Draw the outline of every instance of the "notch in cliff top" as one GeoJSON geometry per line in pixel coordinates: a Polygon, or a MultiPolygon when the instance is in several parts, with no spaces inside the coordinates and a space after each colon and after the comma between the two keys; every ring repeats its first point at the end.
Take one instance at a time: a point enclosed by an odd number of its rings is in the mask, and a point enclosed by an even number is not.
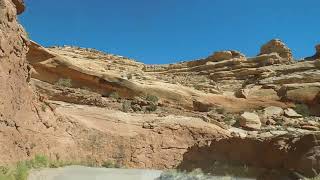
{"type": "Polygon", "coordinates": [[[293,60],[292,53],[290,49],[286,46],[286,44],[279,39],[272,39],[261,47],[259,55],[275,53],[278,53],[280,57],[286,59],[286,62],[292,62],[293,60]]]}

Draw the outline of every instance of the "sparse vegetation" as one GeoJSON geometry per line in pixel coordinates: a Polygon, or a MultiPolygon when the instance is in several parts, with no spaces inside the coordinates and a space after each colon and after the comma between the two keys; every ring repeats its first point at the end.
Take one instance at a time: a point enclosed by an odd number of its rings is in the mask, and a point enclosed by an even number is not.
{"type": "Polygon", "coordinates": [[[121,168],[120,164],[114,162],[110,160],[106,160],[108,161],[103,162],[101,166],[107,168],[121,168]]]}
{"type": "Polygon", "coordinates": [[[107,96],[114,99],[119,99],[120,97],[118,93],[116,92],[112,92],[107,96]]]}
{"type": "MultiPolygon", "coordinates": [[[[28,176],[29,176],[30,170],[34,169],[49,168],[57,168],[66,166],[71,165],[79,165],[91,167],[96,167],[100,166],[96,163],[97,164],[92,164],[92,162],[86,161],[68,161],[50,160],[47,156],[41,155],[36,155],[33,159],[19,162],[15,165],[13,166],[0,166],[0,180],[27,180],[28,176]]],[[[101,167],[110,168],[121,168],[120,164],[114,162],[110,160],[108,160],[103,163],[102,163],[101,167]]]]}
{"type": "Polygon", "coordinates": [[[60,78],[55,84],[55,85],[65,87],[72,87],[72,80],[67,78],[68,79],[62,78],[60,78]]]}
{"type": "Polygon", "coordinates": [[[295,111],[305,117],[308,116],[310,116],[310,111],[308,106],[304,104],[296,104],[295,108],[294,109],[295,111]]]}
{"type": "Polygon", "coordinates": [[[37,169],[41,168],[50,167],[50,162],[46,156],[38,155],[37,155],[33,158],[35,159],[19,162],[16,166],[10,167],[9,166],[7,167],[1,166],[0,171],[0,180],[27,180],[29,173],[30,170],[33,169],[37,169]]]}
{"type": "Polygon", "coordinates": [[[157,109],[157,105],[153,103],[150,103],[147,107],[146,105],[146,110],[151,112],[152,111],[156,111],[157,109]]]}
{"type": "Polygon", "coordinates": [[[129,100],[125,101],[122,103],[122,111],[125,112],[129,112],[131,109],[131,101],[127,101],[129,100]]]}
{"type": "Polygon", "coordinates": [[[157,96],[151,95],[147,95],[146,98],[146,100],[151,102],[156,103],[160,100],[159,99],[157,96]]]}

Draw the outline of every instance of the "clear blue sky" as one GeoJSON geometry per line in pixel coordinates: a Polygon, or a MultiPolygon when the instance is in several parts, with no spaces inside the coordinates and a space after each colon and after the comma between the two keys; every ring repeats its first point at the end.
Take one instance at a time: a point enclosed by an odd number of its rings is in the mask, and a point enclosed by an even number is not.
{"type": "Polygon", "coordinates": [[[26,0],[27,10],[19,19],[25,27],[32,39],[45,46],[58,45],[72,45],[95,48],[107,52],[134,58],[143,62],[153,64],[168,63],[205,57],[218,50],[231,49],[238,50],[248,56],[253,56],[257,54],[261,45],[272,38],[280,38],[292,49],[295,57],[300,58],[314,54],[314,45],[320,43],[319,0],[269,0],[265,1],[255,0],[26,0]]]}

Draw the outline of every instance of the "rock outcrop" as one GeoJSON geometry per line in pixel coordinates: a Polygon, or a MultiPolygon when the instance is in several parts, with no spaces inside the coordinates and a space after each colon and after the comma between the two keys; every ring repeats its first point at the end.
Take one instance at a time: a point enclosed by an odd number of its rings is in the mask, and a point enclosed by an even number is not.
{"type": "Polygon", "coordinates": [[[259,130],[261,127],[261,123],[260,119],[258,115],[254,113],[244,112],[240,117],[239,122],[240,126],[253,130],[259,130]]]}
{"type": "Polygon", "coordinates": [[[235,161],[258,167],[282,169],[297,172],[309,177],[317,175],[320,170],[319,153],[319,133],[309,133],[320,130],[320,116],[320,63],[318,59],[320,46],[316,46],[317,54],[309,61],[294,62],[291,51],[282,41],[275,39],[262,46],[258,56],[248,58],[239,52],[231,50],[216,52],[207,58],[186,62],[164,65],[147,65],[125,57],[101,52],[93,49],[68,46],[46,48],[28,39],[26,33],[16,19],[16,15],[22,13],[25,8],[23,0],[0,0],[0,79],[3,83],[0,87],[0,138],[4,140],[0,142],[0,164],[10,163],[29,158],[36,154],[47,154],[51,159],[76,160],[86,160],[99,164],[111,160],[120,165],[137,168],[146,168],[169,169],[179,167],[187,167],[195,162],[199,162],[201,166],[206,166],[213,161],[235,161]]]}
{"type": "Polygon", "coordinates": [[[0,80],[1,84],[0,89],[0,137],[2,140],[0,143],[0,163],[4,164],[28,158],[36,153],[42,153],[55,152],[50,147],[55,147],[61,151],[64,151],[64,147],[60,146],[53,134],[54,128],[48,124],[56,124],[56,119],[52,111],[46,110],[41,110],[41,107],[47,108],[47,105],[40,101],[38,96],[32,89],[29,84],[31,67],[26,60],[26,54],[28,50],[29,41],[25,32],[21,25],[17,22],[17,13],[22,13],[24,9],[23,1],[19,0],[0,0],[0,75],[0,80]]]}
{"type": "Polygon", "coordinates": [[[313,177],[320,172],[319,159],[319,134],[309,134],[301,136],[284,135],[268,138],[259,139],[234,137],[235,138],[221,139],[216,141],[212,141],[206,146],[201,147],[197,146],[190,148],[188,152],[184,156],[184,162],[179,166],[181,169],[200,168],[206,169],[212,163],[216,161],[224,162],[225,161],[236,163],[242,163],[251,166],[273,169],[280,169],[290,171],[295,171],[309,177],[313,177]]]}
{"type": "Polygon", "coordinates": [[[310,57],[306,57],[305,60],[313,60],[320,59],[320,44],[319,44],[315,46],[316,53],[312,56],[310,57]]]}
{"type": "Polygon", "coordinates": [[[287,62],[289,62],[293,60],[292,54],[291,50],[280,40],[278,39],[274,39],[270,41],[262,46],[260,50],[260,54],[259,55],[275,53],[278,53],[280,57],[281,57],[287,60],[287,62]]]}

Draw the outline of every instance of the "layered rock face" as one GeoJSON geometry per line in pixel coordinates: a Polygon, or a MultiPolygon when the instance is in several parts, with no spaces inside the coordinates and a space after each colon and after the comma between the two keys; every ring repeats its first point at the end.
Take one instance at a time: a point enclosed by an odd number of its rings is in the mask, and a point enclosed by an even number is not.
{"type": "MultiPolygon", "coordinates": [[[[63,77],[69,77],[74,66],[74,71],[78,70],[76,66],[70,65],[67,58],[51,54],[44,48],[29,41],[23,28],[18,23],[16,19],[17,13],[22,13],[24,7],[21,0],[0,0],[0,80],[2,84],[0,88],[0,164],[2,165],[30,158],[37,154],[45,154],[54,159],[90,161],[98,164],[111,160],[118,164],[130,167],[151,168],[174,168],[181,162],[183,153],[190,147],[206,139],[228,137],[229,132],[214,125],[205,123],[197,118],[174,116],[163,118],[152,115],[148,116],[142,115],[127,114],[114,110],[107,111],[103,108],[100,109],[94,106],[104,106],[101,96],[97,95],[92,99],[93,95],[90,91],[86,91],[89,95],[78,94],[76,89],[63,90],[55,92],[50,92],[50,85],[46,86],[44,81],[40,86],[42,89],[41,94],[35,93],[29,84],[31,69],[37,69],[43,76],[32,75],[54,83],[58,78],[50,77],[53,73],[63,77]],[[65,94],[69,94],[69,102],[79,103],[80,99],[84,99],[83,104],[96,105],[91,107],[81,106],[73,106],[49,102],[46,96],[60,98],[54,100],[66,100],[65,94]],[[41,69],[37,63],[50,60],[57,65],[53,68],[41,69]],[[29,47],[28,59],[29,63],[25,59],[29,47]]],[[[94,87],[105,81],[100,77],[94,79],[95,75],[84,71],[79,79],[94,87]]],[[[126,83],[120,78],[112,77],[110,81],[113,89],[130,86],[130,82],[126,83]]],[[[111,56],[115,58],[124,59],[125,64],[139,70],[140,65],[122,57],[111,56]]],[[[99,56],[99,52],[92,50],[87,50],[96,56],[90,56],[91,60],[99,56]]],[[[121,70],[122,65],[118,63],[117,70],[121,70]]],[[[52,48],[59,52],[64,51],[57,48],[52,48]]],[[[75,55],[81,56],[81,49],[75,55]]]]}
{"type": "Polygon", "coordinates": [[[273,39],[261,47],[260,51],[260,55],[274,53],[278,53],[280,57],[281,57],[288,60],[286,61],[292,61],[293,59],[291,50],[280,40],[278,39],[273,39]]]}
{"type": "MultiPolygon", "coordinates": [[[[52,100],[57,113],[76,124],[73,128],[68,127],[68,132],[73,137],[82,138],[89,134],[80,131],[92,132],[89,128],[93,128],[93,137],[97,136],[105,141],[94,153],[94,159],[100,161],[109,158],[131,167],[156,168],[170,168],[179,167],[185,164],[190,165],[187,160],[190,152],[195,152],[202,165],[206,165],[205,161],[209,157],[213,160],[238,161],[256,166],[297,171],[304,175],[313,176],[319,172],[317,145],[312,139],[306,139],[308,148],[296,156],[292,155],[295,148],[302,148],[294,141],[302,139],[310,133],[319,130],[320,125],[316,117],[305,118],[290,107],[303,104],[302,110],[307,110],[317,115],[319,100],[319,70],[318,61],[309,61],[293,62],[287,47],[280,40],[272,40],[261,51],[268,54],[262,54],[256,57],[248,58],[236,51],[227,51],[217,52],[205,59],[168,65],[147,65],[119,56],[99,52],[89,49],[66,46],[60,47],[44,48],[31,41],[28,60],[33,66],[32,82],[38,91],[52,100]],[[151,114],[143,112],[143,106],[148,103],[135,98],[142,98],[147,95],[152,95],[159,98],[161,106],[151,114]],[[193,151],[191,147],[205,147],[213,142],[214,145],[208,146],[207,155],[193,151]],[[117,92],[119,96],[112,104],[107,94],[117,92]],[[258,152],[270,147],[270,154],[261,157],[258,152]],[[117,152],[120,147],[125,150],[120,153],[122,158],[118,158],[117,152]],[[103,109],[91,106],[108,107],[112,109],[107,111],[103,109]],[[69,84],[59,84],[60,80],[68,80],[69,84]],[[285,164],[289,158],[294,158],[292,164],[285,164]],[[107,142],[116,142],[112,147],[107,142]],[[282,134],[285,140],[277,137],[282,134]],[[174,153],[173,159],[168,152],[174,153]],[[243,146],[239,152],[237,146],[243,146]],[[178,132],[181,138],[175,137],[178,132]],[[172,146],[177,143],[182,146],[172,146]],[[288,145],[293,148],[285,149],[288,145]],[[64,101],[66,104],[56,101],[64,101]],[[163,157],[167,162],[162,161],[163,157]],[[199,117],[194,119],[189,117],[199,117]],[[131,104],[127,105],[128,100],[131,104]],[[130,157],[133,152],[134,156],[130,157]]],[[[84,154],[89,151],[85,147],[94,141],[87,139],[80,141],[75,138],[73,142],[77,145],[79,157],[84,158],[84,154]]]]}
{"type": "Polygon", "coordinates": [[[16,15],[22,13],[25,8],[21,0],[0,0],[0,81],[4,83],[0,87],[0,138],[5,140],[0,142],[0,165],[32,157],[36,154],[46,154],[54,159],[90,161],[99,164],[110,160],[117,164],[129,167],[166,169],[187,166],[198,160],[202,166],[209,160],[236,161],[259,167],[282,169],[293,171],[312,177],[319,173],[319,135],[313,131],[320,131],[320,110],[320,61],[318,60],[319,46],[317,46],[317,54],[309,61],[294,62],[290,49],[280,39],[272,40],[263,45],[258,56],[249,58],[237,51],[229,50],[216,52],[206,58],[192,61],[166,65],[147,65],[125,57],[105,53],[92,49],[69,46],[45,48],[35,42],[29,41],[22,27],[17,23],[16,15]]]}

